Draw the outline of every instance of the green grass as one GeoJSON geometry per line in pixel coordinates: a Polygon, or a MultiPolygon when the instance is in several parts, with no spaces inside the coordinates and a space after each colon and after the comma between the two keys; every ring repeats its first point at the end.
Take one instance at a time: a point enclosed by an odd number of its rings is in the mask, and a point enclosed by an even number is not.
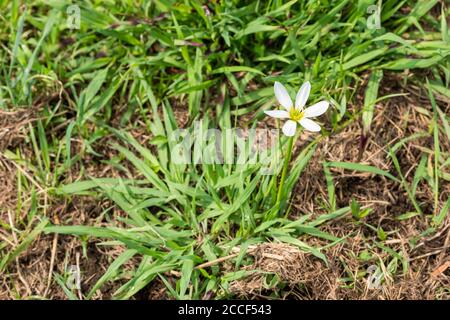
{"type": "MultiPolygon", "coordinates": [[[[0,1],[0,8],[5,14],[0,19],[1,32],[0,109],[8,111],[31,107],[39,100],[52,95],[57,97],[44,105],[38,119],[30,127],[26,142],[32,152],[31,156],[22,154],[20,149],[5,150],[0,154],[29,174],[18,173],[19,204],[16,212],[28,211],[27,215],[20,215],[14,226],[1,224],[15,245],[1,244],[0,271],[7,273],[12,261],[41,233],[60,233],[101,240],[105,246],[122,246],[126,248],[84,297],[90,299],[106,282],[127,279],[113,295],[118,299],[130,298],[158,277],[166,285],[168,295],[178,299],[200,299],[210,291],[218,298],[230,298],[229,281],[245,275],[239,268],[250,262],[245,250],[249,245],[271,241],[292,244],[326,262],[325,250],[346,239],[321,230],[322,225],[349,214],[361,218],[368,214],[355,204],[350,207],[337,207],[332,168],[383,176],[398,185],[407,195],[414,212],[399,212],[405,220],[417,215],[432,216],[432,228],[438,228],[448,213],[449,201],[442,203],[440,185],[448,182],[449,151],[440,147],[441,139],[450,139],[449,117],[434,100],[437,95],[449,98],[450,66],[450,46],[446,19],[450,8],[440,8],[441,19],[436,19],[431,10],[442,5],[437,1],[384,1],[381,14],[381,30],[367,29],[367,7],[376,1],[211,1],[206,12],[201,1],[123,1],[111,2],[81,2],[81,29],[68,30],[65,11],[71,1],[56,1],[51,4],[31,0],[25,9],[18,1],[0,1]],[[307,79],[313,84],[309,104],[325,98],[333,104],[325,119],[330,124],[294,157],[281,194],[281,211],[277,203],[278,182],[284,157],[279,153],[272,155],[278,165],[274,176],[260,174],[261,164],[174,164],[170,154],[177,143],[169,138],[178,129],[175,112],[180,104],[189,118],[185,129],[192,132],[197,120],[207,128],[229,129],[235,127],[242,116],[250,116],[246,123],[250,128],[265,120],[263,112],[274,106],[273,81],[279,81],[287,85],[292,94],[307,79]],[[362,121],[364,136],[370,132],[376,104],[398,95],[379,96],[387,73],[404,72],[405,68],[418,75],[404,78],[404,86],[421,86],[428,94],[432,108],[423,108],[432,120],[429,132],[419,133],[433,138],[434,149],[425,151],[411,181],[405,178],[405,171],[395,155],[411,137],[405,137],[387,152],[394,166],[389,171],[359,163],[323,161],[329,197],[321,207],[327,213],[313,217],[309,211],[299,218],[291,215],[293,208],[289,198],[323,137],[332,136],[356,121],[362,121]],[[90,195],[98,199],[108,198],[126,217],[107,212],[109,225],[49,225],[49,203],[61,198],[69,201],[78,195],[90,195]],[[99,161],[113,166],[128,178],[96,178],[87,174],[84,159],[99,158],[98,147],[107,137],[117,156],[99,161]],[[195,268],[200,264],[229,255],[236,245],[242,250],[234,262],[234,271],[224,274],[219,267],[195,268]],[[433,211],[425,211],[416,196],[416,188],[423,181],[433,189],[433,211]],[[151,138],[152,149],[144,146],[129,131],[143,125],[151,138]],[[139,257],[139,264],[127,273],[121,268],[134,257],[139,257]],[[324,239],[323,246],[308,244],[310,238],[324,239]],[[358,104],[357,93],[363,88],[365,95],[363,105],[358,104]],[[181,275],[172,282],[167,275],[170,270],[181,275]],[[411,14],[404,14],[403,8],[411,8],[411,14]],[[17,242],[13,240],[13,233],[20,234],[17,242]],[[71,148],[76,141],[81,148],[71,148]]],[[[406,257],[382,244],[388,235],[375,226],[379,240],[369,245],[388,252],[387,269],[394,275],[399,261],[407,272],[406,257]]],[[[64,284],[63,276],[57,275],[54,280],[61,285],[69,298],[78,298],[64,284]]],[[[285,151],[287,139],[282,138],[281,143],[285,151]]]]}

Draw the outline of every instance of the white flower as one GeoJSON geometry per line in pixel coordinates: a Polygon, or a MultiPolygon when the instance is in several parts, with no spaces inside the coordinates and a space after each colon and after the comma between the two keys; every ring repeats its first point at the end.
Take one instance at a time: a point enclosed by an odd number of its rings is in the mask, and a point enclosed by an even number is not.
{"type": "Polygon", "coordinates": [[[290,97],[285,87],[280,82],[275,82],[274,87],[275,95],[280,105],[284,107],[287,110],[278,110],[264,111],[267,115],[275,118],[286,119],[290,119],[283,125],[282,130],[286,136],[294,136],[297,128],[297,122],[308,131],[317,132],[321,130],[321,127],[314,121],[309,118],[320,116],[327,111],[329,104],[327,101],[321,101],[303,110],[310,93],[311,86],[308,80],[301,87],[297,93],[294,106],[290,97]]]}

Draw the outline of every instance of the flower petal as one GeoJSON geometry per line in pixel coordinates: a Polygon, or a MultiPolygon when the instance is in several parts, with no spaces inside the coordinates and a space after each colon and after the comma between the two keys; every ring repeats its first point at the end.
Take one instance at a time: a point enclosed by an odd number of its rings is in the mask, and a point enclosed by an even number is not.
{"type": "Polygon", "coordinates": [[[304,118],[299,121],[299,123],[307,130],[313,132],[319,132],[321,129],[320,125],[319,125],[315,122],[313,120],[306,118],[304,118]]]}
{"type": "Polygon", "coordinates": [[[291,99],[286,89],[281,83],[275,81],[274,85],[274,89],[275,95],[279,103],[288,111],[289,111],[293,104],[291,99]]]}
{"type": "Polygon", "coordinates": [[[283,126],[282,129],[282,131],[285,135],[290,137],[295,135],[297,124],[296,122],[292,120],[288,120],[283,126]]]}
{"type": "Polygon", "coordinates": [[[264,111],[265,114],[269,116],[274,118],[278,118],[282,119],[289,118],[289,113],[287,111],[283,110],[270,110],[268,111],[264,111]]]}
{"type": "Polygon", "coordinates": [[[299,90],[296,96],[295,107],[298,109],[303,108],[305,105],[310,93],[311,87],[311,86],[308,80],[307,82],[304,83],[299,90]]]}
{"type": "Polygon", "coordinates": [[[321,115],[321,114],[325,113],[329,106],[329,102],[327,101],[321,101],[315,104],[310,107],[306,108],[304,112],[304,116],[308,118],[312,117],[316,117],[321,115]]]}

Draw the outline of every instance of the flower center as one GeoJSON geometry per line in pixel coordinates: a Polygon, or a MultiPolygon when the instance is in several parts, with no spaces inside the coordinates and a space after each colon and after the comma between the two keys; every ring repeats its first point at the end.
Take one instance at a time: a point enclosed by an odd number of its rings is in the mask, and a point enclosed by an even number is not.
{"type": "Polygon", "coordinates": [[[295,108],[291,108],[290,111],[290,118],[295,121],[300,121],[304,116],[304,112],[295,108]]]}

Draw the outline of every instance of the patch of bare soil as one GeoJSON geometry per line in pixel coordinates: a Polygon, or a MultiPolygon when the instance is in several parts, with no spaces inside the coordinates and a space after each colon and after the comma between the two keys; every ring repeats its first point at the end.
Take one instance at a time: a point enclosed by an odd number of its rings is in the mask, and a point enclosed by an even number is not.
{"type": "Polygon", "coordinates": [[[254,260],[253,264],[244,266],[241,270],[247,270],[251,274],[242,279],[231,282],[230,287],[230,292],[244,298],[259,297],[263,297],[271,292],[270,278],[273,276],[277,277],[276,282],[281,281],[287,285],[293,287],[300,284],[304,287],[309,287],[314,290],[318,288],[315,284],[324,280],[323,274],[326,269],[323,261],[315,257],[300,250],[296,247],[291,245],[280,243],[265,243],[249,247],[248,253],[254,260]]]}
{"type": "MultiPolygon", "coordinates": [[[[148,285],[133,296],[133,299],[140,300],[169,300],[172,299],[168,296],[166,287],[163,281],[158,277],[157,277],[148,285]]],[[[171,283],[172,285],[176,285],[175,283],[171,283]]]]}
{"type": "Polygon", "coordinates": [[[13,209],[15,205],[17,194],[17,190],[15,186],[16,174],[17,169],[12,162],[7,159],[2,153],[9,147],[15,147],[21,143],[27,135],[29,124],[36,120],[36,115],[37,109],[31,107],[29,108],[24,108],[14,112],[10,111],[0,110],[0,219],[5,220],[7,215],[7,211],[13,209]]]}
{"type": "Polygon", "coordinates": [[[0,219],[4,220],[7,214],[7,210],[14,207],[17,195],[17,190],[15,190],[16,170],[14,166],[6,159],[5,159],[0,155],[0,208],[0,219]]]}
{"type": "Polygon", "coordinates": [[[10,146],[14,146],[20,143],[26,137],[27,133],[28,125],[36,120],[37,109],[33,107],[28,108],[23,108],[16,111],[10,111],[0,110],[0,152],[4,150],[10,146]]]}

